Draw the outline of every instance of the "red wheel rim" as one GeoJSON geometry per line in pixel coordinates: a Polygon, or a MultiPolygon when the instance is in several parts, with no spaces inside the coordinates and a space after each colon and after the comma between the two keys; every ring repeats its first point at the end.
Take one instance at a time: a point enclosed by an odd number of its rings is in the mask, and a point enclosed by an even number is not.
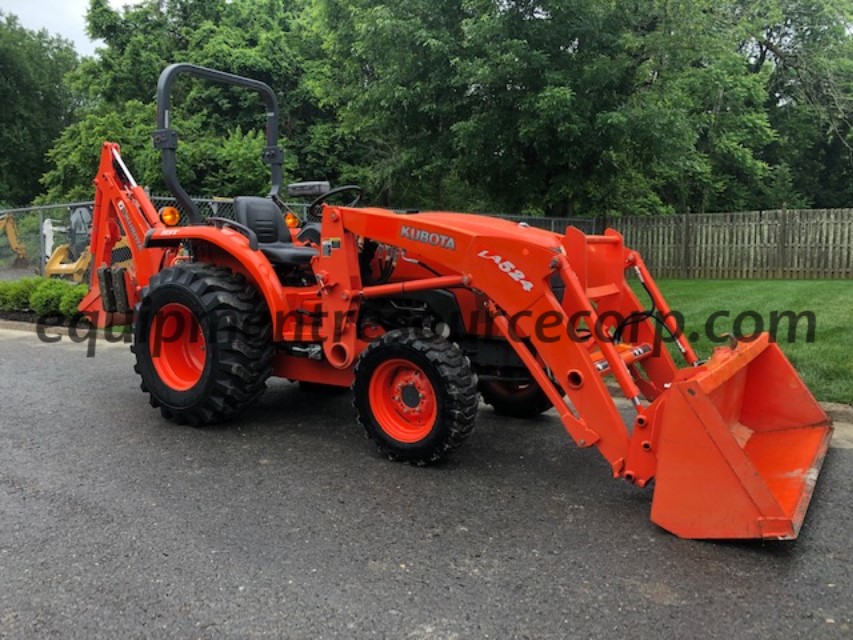
{"type": "Polygon", "coordinates": [[[184,305],[171,303],[159,309],[154,318],[149,334],[149,348],[154,368],[160,379],[169,387],[178,391],[185,391],[197,384],[203,373],[206,357],[206,345],[201,326],[192,311],[184,305]]]}
{"type": "Polygon", "coordinates": [[[403,359],[393,359],[381,363],[374,372],[369,383],[368,398],[373,413],[379,425],[386,434],[395,440],[404,443],[416,443],[427,437],[434,427],[437,415],[437,402],[435,392],[431,383],[423,370],[411,362],[403,359]]]}

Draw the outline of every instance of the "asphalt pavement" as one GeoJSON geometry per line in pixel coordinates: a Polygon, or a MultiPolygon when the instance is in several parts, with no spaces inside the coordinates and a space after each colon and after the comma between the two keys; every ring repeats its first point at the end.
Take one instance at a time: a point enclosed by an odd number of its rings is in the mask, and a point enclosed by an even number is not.
{"type": "Polygon", "coordinates": [[[273,381],[267,394],[237,421],[211,430],[177,426],[162,419],[140,391],[127,345],[97,342],[95,357],[86,357],[87,344],[39,342],[33,334],[0,329],[0,637],[125,638],[139,637],[410,638],[796,638],[849,637],[853,631],[853,508],[853,451],[842,437],[830,451],[798,541],[724,543],[679,540],[649,522],[650,492],[613,479],[597,451],[575,448],[553,414],[529,422],[502,418],[483,406],[474,436],[443,465],[418,468],[381,459],[356,423],[348,394],[308,393],[285,381],[273,381]]]}

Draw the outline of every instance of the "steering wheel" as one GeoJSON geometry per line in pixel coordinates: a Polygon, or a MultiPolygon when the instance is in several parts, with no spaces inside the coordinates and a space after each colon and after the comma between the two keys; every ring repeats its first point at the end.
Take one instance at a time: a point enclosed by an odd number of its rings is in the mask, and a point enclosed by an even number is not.
{"type": "Polygon", "coordinates": [[[319,221],[321,217],[321,205],[329,198],[337,194],[351,192],[355,193],[355,198],[345,206],[354,207],[360,202],[364,192],[360,186],[354,185],[344,185],[330,190],[315,199],[308,205],[307,210],[308,217],[319,221]]]}

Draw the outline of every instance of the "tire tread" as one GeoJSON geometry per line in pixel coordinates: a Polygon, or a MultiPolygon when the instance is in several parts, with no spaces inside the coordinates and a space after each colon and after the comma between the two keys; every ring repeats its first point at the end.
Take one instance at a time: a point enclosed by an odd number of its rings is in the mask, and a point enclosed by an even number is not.
{"type": "Polygon", "coordinates": [[[457,345],[427,330],[408,328],[388,332],[368,346],[358,359],[355,367],[353,389],[353,404],[357,411],[359,423],[364,427],[367,437],[373,440],[382,454],[392,460],[408,462],[419,466],[438,462],[449,452],[459,447],[471,434],[475,427],[479,401],[476,376],[467,357],[457,345]],[[444,414],[438,418],[446,420],[448,428],[436,445],[427,451],[416,453],[391,446],[377,438],[370,423],[372,417],[359,406],[360,394],[357,389],[366,359],[389,346],[408,348],[424,356],[436,369],[443,384],[443,389],[435,392],[446,394],[447,401],[444,414]]]}
{"type": "MultiPolygon", "coordinates": [[[[181,424],[188,423],[196,427],[228,420],[259,397],[266,389],[266,380],[272,373],[272,361],[274,353],[270,315],[262,296],[244,277],[225,268],[199,263],[191,263],[165,269],[152,277],[141,295],[142,300],[157,287],[173,284],[184,285],[195,294],[207,313],[213,317],[216,334],[216,345],[219,355],[218,365],[210,371],[214,379],[209,392],[198,404],[186,409],[164,406],[146,383],[137,360],[134,370],[141,376],[141,390],[149,395],[149,403],[160,410],[163,417],[181,424]]],[[[137,353],[135,333],[131,351],[137,353]]]]}

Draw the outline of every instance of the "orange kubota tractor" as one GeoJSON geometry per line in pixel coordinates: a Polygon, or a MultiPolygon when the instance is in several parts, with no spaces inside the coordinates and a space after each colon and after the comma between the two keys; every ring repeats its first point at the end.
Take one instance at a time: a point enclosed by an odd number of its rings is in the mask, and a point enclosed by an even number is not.
{"type": "Polygon", "coordinates": [[[153,142],[161,151],[166,182],[182,209],[156,209],[132,177],[115,143],[104,143],[97,177],[91,248],[94,268],[91,291],[80,309],[101,325],[133,317],[136,369],[152,405],[173,421],[200,425],[231,418],[262,394],[268,377],[352,388],[358,419],[382,452],[392,459],[422,464],[436,461],[463,442],[473,431],[480,395],[500,412],[529,417],[552,407],[578,447],[596,448],[609,463],[614,476],[643,487],[654,481],[651,520],[676,535],[689,538],[795,538],[800,530],[832,432],[831,423],[780,350],[765,334],[751,342],[733,342],[702,363],[680,332],[640,255],[626,246],[617,231],[588,236],[571,227],[563,235],[484,216],[439,212],[404,214],[356,205],[362,190],[349,186],[330,191],[326,183],[291,184],[290,195],[315,196],[306,222],[292,228],[285,223],[280,196],[282,152],[277,145],[278,109],[274,92],[262,82],[181,63],[163,71],[158,86],[158,125],[153,142]],[[235,198],[235,219],[202,218],[176,177],[177,132],[170,128],[170,95],[174,78],[183,73],[255,90],[265,99],[268,142],[262,156],[272,169],[270,196],[235,198]],[[124,236],[134,256],[131,267],[110,268],[110,250],[124,236]],[[633,420],[625,422],[607,388],[610,377],[633,406],[633,420]],[[634,271],[653,302],[647,311],[626,282],[626,271],[634,271]],[[660,343],[661,328],[674,336],[685,363],[680,369],[660,343]],[[327,203],[336,192],[355,198],[347,207],[327,203]]]}

